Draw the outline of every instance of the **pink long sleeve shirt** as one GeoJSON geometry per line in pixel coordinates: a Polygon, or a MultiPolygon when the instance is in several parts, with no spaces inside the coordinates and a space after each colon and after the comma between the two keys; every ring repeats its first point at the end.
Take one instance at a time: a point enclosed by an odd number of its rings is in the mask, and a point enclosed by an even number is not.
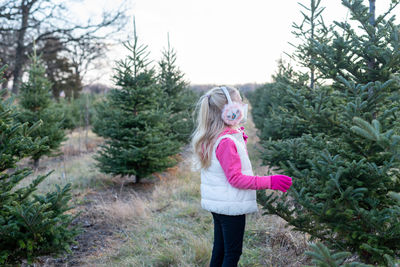
{"type": "MultiPolygon", "coordinates": [[[[225,138],[221,140],[216,149],[216,156],[219,161],[224,172],[227,178],[229,183],[234,187],[242,189],[251,189],[255,190],[264,189],[270,188],[271,182],[270,177],[266,176],[251,176],[242,174],[241,169],[241,161],[235,144],[230,138],[225,138]]],[[[239,131],[228,127],[226,127],[222,133],[217,137],[227,134],[233,134],[237,133],[242,132],[245,143],[246,145],[248,136],[244,132],[244,127],[241,127],[239,131]]],[[[247,147],[246,150],[247,153],[247,147]]]]}

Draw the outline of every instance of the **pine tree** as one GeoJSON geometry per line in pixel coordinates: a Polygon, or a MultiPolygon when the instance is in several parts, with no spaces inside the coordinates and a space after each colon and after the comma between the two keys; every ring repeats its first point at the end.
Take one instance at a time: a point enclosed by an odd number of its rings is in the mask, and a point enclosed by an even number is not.
{"type": "Polygon", "coordinates": [[[357,262],[347,263],[343,262],[352,254],[348,252],[339,252],[333,253],[325,246],[321,243],[316,244],[310,244],[311,250],[304,253],[313,258],[312,262],[314,266],[327,267],[372,267],[372,265],[368,265],[357,262]]]}
{"type": "Polygon", "coordinates": [[[99,167],[102,172],[118,175],[136,175],[136,182],[152,173],[160,171],[177,163],[172,156],[178,153],[181,145],[170,130],[169,119],[171,115],[171,108],[165,104],[164,99],[168,97],[157,82],[154,69],[149,67],[147,46],[139,45],[135,30],[133,43],[126,42],[125,46],[131,54],[124,60],[118,61],[114,78],[117,88],[110,91],[105,101],[99,104],[96,108],[98,119],[94,122],[93,131],[106,139],[105,143],[96,158],[99,167]]]}
{"type": "Polygon", "coordinates": [[[32,62],[29,69],[29,77],[28,81],[22,84],[20,90],[19,103],[22,110],[18,117],[21,123],[28,122],[29,126],[39,121],[43,122],[42,126],[32,133],[32,138],[41,137],[39,138],[47,137],[45,146],[34,152],[31,156],[34,162],[34,166],[38,168],[39,160],[43,155],[52,156],[56,155],[61,144],[66,138],[65,132],[62,126],[63,116],[54,106],[54,104],[51,98],[51,84],[45,75],[45,70],[34,50],[34,53],[31,58],[32,62]]]}
{"type": "MultiPolygon", "coordinates": [[[[70,227],[72,220],[76,217],[65,213],[72,208],[68,203],[71,198],[70,191],[72,185],[68,184],[62,188],[56,185],[56,190],[43,195],[35,194],[38,186],[50,173],[39,176],[26,187],[16,187],[20,182],[33,172],[27,168],[19,169],[16,164],[19,160],[32,154],[46,147],[47,137],[33,139],[30,135],[42,127],[40,120],[28,127],[28,123],[21,124],[14,119],[19,115],[16,108],[12,105],[13,99],[4,100],[0,99],[0,266],[7,266],[17,263],[26,258],[30,264],[37,256],[70,251],[69,244],[74,242],[74,238],[79,232],[78,227],[70,227]]],[[[4,70],[4,66],[0,71],[0,80],[4,70]]],[[[4,89],[0,94],[3,95],[4,89]]]]}
{"type": "Polygon", "coordinates": [[[319,73],[315,73],[319,70],[315,66],[315,53],[313,52],[316,42],[323,43],[327,41],[328,34],[330,30],[325,24],[323,18],[322,13],[325,9],[325,7],[321,7],[321,0],[310,0],[310,4],[308,7],[299,2],[299,4],[302,8],[303,20],[301,24],[293,23],[293,30],[292,32],[295,38],[300,41],[300,44],[288,43],[295,48],[293,55],[287,54],[291,59],[295,60],[300,67],[307,68],[309,71],[303,74],[309,77],[309,88],[314,89],[315,85],[319,80],[319,73]]]}
{"type": "Polygon", "coordinates": [[[195,105],[196,94],[189,88],[189,84],[184,79],[184,74],[180,71],[176,65],[176,60],[177,58],[175,50],[170,46],[169,37],[168,38],[168,47],[162,52],[163,56],[161,60],[158,63],[160,71],[159,70],[158,81],[162,89],[168,97],[164,99],[166,105],[171,107],[172,114],[168,122],[171,128],[172,133],[176,135],[178,140],[184,143],[187,143],[193,130],[194,124],[191,116],[195,105]]]}
{"type": "MultiPolygon", "coordinates": [[[[347,22],[334,22],[327,38],[310,40],[312,44],[306,54],[297,54],[303,58],[309,56],[319,79],[312,88],[306,83],[297,83],[296,77],[302,77],[303,73],[291,76],[286,68],[279,72],[276,78],[276,89],[268,92],[280,101],[274,104],[266,103],[270,112],[264,115],[260,137],[263,148],[263,160],[265,164],[279,167],[280,171],[294,178],[294,185],[288,194],[280,195],[259,193],[259,199],[267,213],[277,215],[286,220],[296,230],[309,233],[313,238],[318,238],[332,249],[341,251],[345,250],[358,254],[362,261],[372,264],[385,264],[388,258],[398,258],[400,247],[400,204],[391,196],[400,192],[400,129],[398,121],[400,99],[399,95],[400,85],[398,78],[400,65],[399,28],[394,22],[394,16],[386,20],[391,11],[398,2],[394,2],[386,14],[377,17],[374,24],[370,24],[371,18],[368,7],[364,6],[361,0],[341,1],[350,11],[350,19],[361,26],[361,33],[354,29],[354,25],[347,22]]],[[[255,104],[262,107],[263,103],[255,104]]]]}
{"type": "Polygon", "coordinates": [[[305,100],[299,98],[304,94],[308,99],[314,91],[309,89],[307,83],[310,78],[307,74],[295,72],[291,66],[280,60],[278,68],[278,72],[273,77],[273,82],[260,87],[249,96],[252,106],[252,116],[255,124],[259,131],[259,137],[263,140],[267,140],[270,138],[277,139],[298,136],[307,131],[309,126],[303,125],[300,117],[292,113],[281,112],[290,109],[293,113],[293,96],[300,102],[305,100]],[[300,94],[298,88],[302,89],[302,94],[300,94]]]}
{"type": "MultiPolygon", "coordinates": [[[[317,243],[310,245],[311,250],[305,252],[305,254],[311,257],[312,259],[313,266],[328,267],[371,267],[374,265],[365,264],[355,261],[350,262],[352,263],[346,262],[353,255],[349,252],[333,252],[329,250],[326,246],[321,243],[317,243]]],[[[395,260],[391,257],[385,253],[384,257],[385,261],[385,266],[390,267],[398,267],[400,263],[400,260],[395,260]]]]}

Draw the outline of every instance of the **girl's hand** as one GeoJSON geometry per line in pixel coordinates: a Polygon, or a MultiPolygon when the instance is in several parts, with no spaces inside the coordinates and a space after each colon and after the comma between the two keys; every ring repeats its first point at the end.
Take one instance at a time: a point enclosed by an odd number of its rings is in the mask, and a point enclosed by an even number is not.
{"type": "Polygon", "coordinates": [[[271,189],[280,191],[285,192],[289,189],[292,184],[292,178],[288,176],[282,175],[272,175],[271,178],[271,189]]]}

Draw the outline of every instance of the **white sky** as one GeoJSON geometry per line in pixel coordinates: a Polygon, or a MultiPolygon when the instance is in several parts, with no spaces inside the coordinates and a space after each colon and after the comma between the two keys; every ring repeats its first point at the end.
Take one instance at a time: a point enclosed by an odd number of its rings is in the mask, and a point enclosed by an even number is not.
{"type": "MultiPolygon", "coordinates": [[[[301,23],[302,18],[297,0],[290,0],[269,1],[265,0],[155,0],[130,0],[129,7],[130,16],[134,15],[136,19],[137,34],[141,43],[148,45],[151,59],[155,61],[160,60],[162,48],[167,46],[167,33],[169,33],[171,46],[175,48],[178,57],[177,64],[184,73],[187,80],[194,84],[208,83],[225,84],[245,83],[250,82],[264,83],[270,81],[271,75],[275,73],[278,59],[282,57],[288,59],[283,53],[294,50],[287,42],[295,42],[291,26],[293,22],[301,23]]],[[[324,19],[328,25],[333,20],[341,21],[346,17],[347,11],[341,4],[341,0],[322,0],[321,5],[326,7],[324,19]]],[[[125,48],[117,45],[109,55],[110,61],[107,62],[107,68],[102,70],[101,82],[111,84],[110,78],[112,74],[113,60],[123,58],[127,52],[125,48]]],[[[101,7],[109,5],[110,1],[102,1],[86,0],[85,5],[90,8],[80,9],[79,12],[93,12],[101,7]]],[[[389,5],[390,0],[376,0],[377,14],[381,14],[389,5]]],[[[130,19],[126,34],[122,32],[123,40],[132,37],[132,19],[130,19]]],[[[307,6],[310,0],[299,1],[307,6]]],[[[367,0],[363,1],[368,4],[367,0]]],[[[399,11],[398,7],[395,12],[399,11]]]]}

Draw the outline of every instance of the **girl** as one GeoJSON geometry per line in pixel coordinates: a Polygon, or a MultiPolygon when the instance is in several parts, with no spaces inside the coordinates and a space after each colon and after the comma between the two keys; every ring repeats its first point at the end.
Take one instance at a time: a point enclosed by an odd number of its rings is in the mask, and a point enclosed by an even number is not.
{"type": "Polygon", "coordinates": [[[252,213],[258,211],[256,200],[256,190],[271,189],[286,192],[292,184],[292,178],[284,175],[260,176],[254,176],[246,148],[247,138],[243,127],[239,128],[239,124],[246,120],[248,106],[243,104],[239,91],[232,87],[222,86],[213,88],[201,97],[197,105],[198,114],[197,119],[197,127],[192,136],[192,146],[195,158],[196,166],[201,169],[201,206],[212,213],[214,224],[214,241],[210,267],[231,267],[236,266],[241,255],[245,225],[245,214],[252,213]]]}

